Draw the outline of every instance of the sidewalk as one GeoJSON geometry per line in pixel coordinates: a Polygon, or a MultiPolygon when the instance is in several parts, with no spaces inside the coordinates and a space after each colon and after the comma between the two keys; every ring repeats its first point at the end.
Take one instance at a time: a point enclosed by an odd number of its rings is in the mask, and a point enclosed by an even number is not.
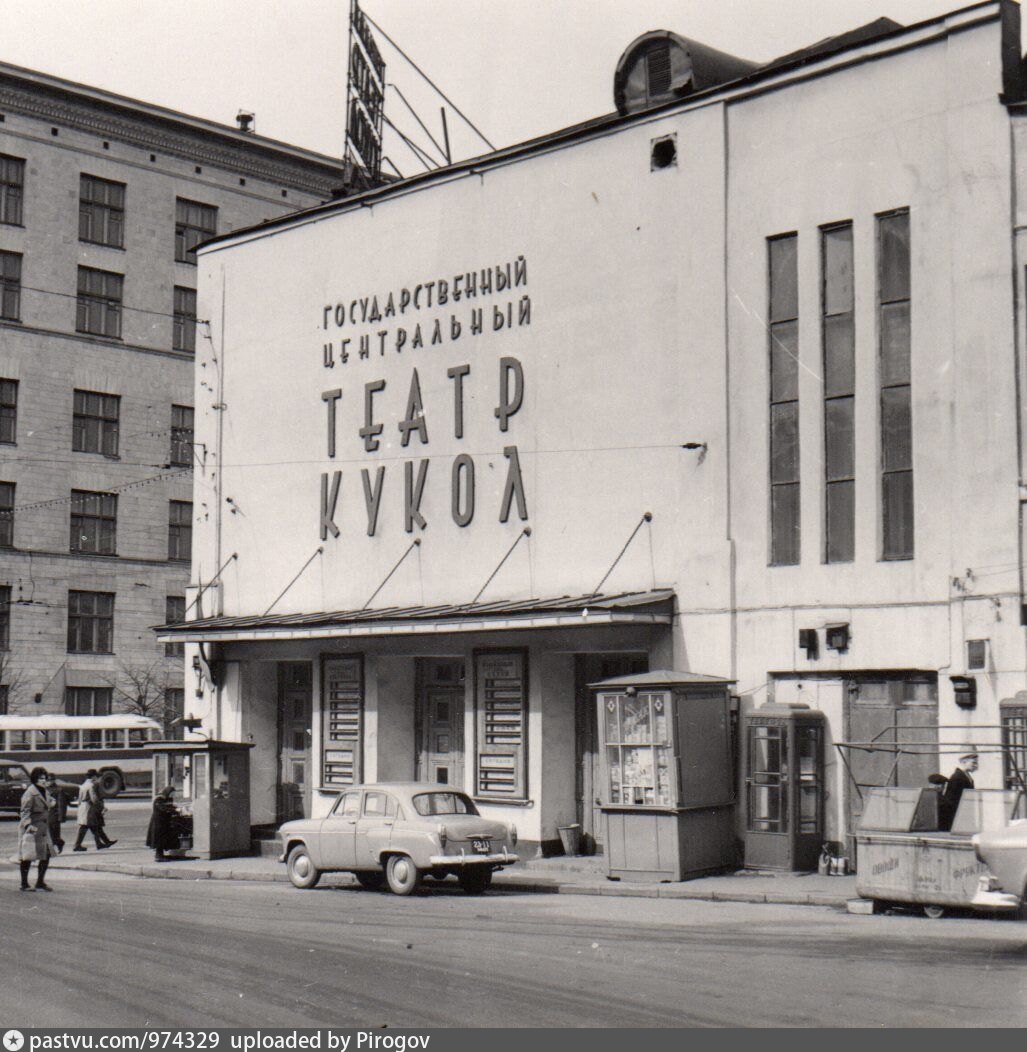
{"type": "MultiPolygon", "coordinates": [[[[606,880],[605,860],[601,857],[558,857],[528,860],[495,873],[493,884],[495,890],[529,892],[781,904],[814,905],[844,908],[848,899],[856,898],[855,877],[829,877],[816,874],[764,873],[741,872],[699,878],[677,883],[635,883],[606,880]]],[[[57,856],[51,864],[54,869],[115,873],[146,878],[197,880],[205,879],[288,882],[284,865],[271,856],[261,855],[214,860],[184,859],[156,864],[149,850],[116,847],[99,854],[92,849],[84,853],[57,856]]],[[[325,883],[349,884],[355,881],[349,874],[328,874],[325,883]]]]}

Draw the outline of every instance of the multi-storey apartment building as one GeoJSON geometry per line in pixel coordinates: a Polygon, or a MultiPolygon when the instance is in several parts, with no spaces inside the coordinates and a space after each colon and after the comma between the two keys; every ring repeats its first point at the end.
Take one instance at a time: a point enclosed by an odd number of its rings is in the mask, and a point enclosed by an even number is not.
{"type": "MultiPolygon", "coordinates": [[[[184,616],[193,524],[211,509],[192,505],[192,467],[205,462],[210,450],[193,439],[196,346],[216,346],[217,336],[197,313],[195,246],[205,238],[325,201],[341,180],[341,166],[330,158],[231,127],[206,121],[32,71],[0,64],[0,711],[98,713],[134,706],[165,716],[165,704],[180,706],[183,686],[182,647],[155,643],[151,625],[184,616]]],[[[198,381],[204,398],[214,403],[217,365],[207,358],[198,381]]]]}

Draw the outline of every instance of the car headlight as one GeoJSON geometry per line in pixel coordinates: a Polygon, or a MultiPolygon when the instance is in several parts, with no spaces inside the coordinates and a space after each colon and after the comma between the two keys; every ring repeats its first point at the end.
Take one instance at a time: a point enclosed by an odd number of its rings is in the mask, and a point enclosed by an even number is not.
{"type": "Polygon", "coordinates": [[[510,823],[509,828],[509,840],[512,847],[516,847],[518,840],[518,835],[516,826],[510,823]]]}

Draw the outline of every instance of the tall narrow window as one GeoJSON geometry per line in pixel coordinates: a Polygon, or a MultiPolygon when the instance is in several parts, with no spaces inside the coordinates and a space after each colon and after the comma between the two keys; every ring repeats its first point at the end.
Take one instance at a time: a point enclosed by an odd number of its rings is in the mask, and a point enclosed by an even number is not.
{"type": "Polygon", "coordinates": [[[6,155],[0,155],[0,223],[15,225],[21,225],[23,221],[22,209],[24,182],[24,160],[6,155]]]}
{"type": "Polygon", "coordinates": [[[123,247],[124,239],[125,184],[82,174],[80,180],[79,240],[119,248],[123,247]]]}
{"type": "Polygon", "coordinates": [[[770,445],[770,561],[772,565],[795,565],[800,559],[799,405],[798,396],[798,312],[797,235],[792,234],[768,240],[769,299],[770,445]]]}
{"type": "Polygon", "coordinates": [[[878,273],[880,421],[881,465],[882,555],[884,559],[910,559],[914,552],[914,522],[911,399],[910,249],[909,212],[903,211],[878,217],[877,233],[878,273]]]}
{"type": "Polygon", "coordinates": [[[16,488],[15,483],[7,482],[0,482],[0,547],[10,548],[14,546],[14,509],[16,488]]]}
{"type": "Polygon", "coordinates": [[[0,379],[0,443],[14,444],[16,440],[18,381],[14,380],[0,379]]]}
{"type": "Polygon", "coordinates": [[[75,389],[73,416],[73,450],[115,457],[118,453],[120,397],[75,389]]]}
{"type": "Polygon", "coordinates": [[[70,552],[109,555],[116,555],[117,495],[108,493],[71,490],[70,552]]]}
{"type": "Polygon", "coordinates": [[[116,273],[79,266],[78,271],[78,285],[76,330],[80,332],[120,338],[121,332],[123,276],[116,273]]]}
{"type": "Polygon", "coordinates": [[[169,516],[168,559],[176,561],[189,561],[191,557],[191,540],[192,506],[191,502],[173,500],[169,502],[169,516]]]}
{"type": "Polygon", "coordinates": [[[217,231],[217,207],[178,198],[176,202],[175,253],[176,261],[195,264],[196,260],[194,249],[201,242],[215,235],[217,231]]]}
{"type": "Polygon", "coordinates": [[[854,555],[855,482],[854,477],[854,339],[853,244],[851,223],[821,230],[823,379],[824,385],[825,475],[825,559],[828,563],[853,561],[854,555]]]}
{"type": "Polygon", "coordinates": [[[11,586],[0,586],[0,650],[8,650],[10,646],[10,615],[12,591],[11,586]]]}
{"type": "Polygon", "coordinates": [[[196,309],[197,295],[195,290],[189,288],[176,286],[174,290],[173,307],[173,349],[195,353],[196,339],[196,309]]]}
{"type": "MultiPolygon", "coordinates": [[[[181,623],[185,620],[186,606],[185,598],[181,596],[166,596],[165,624],[181,623]]],[[[165,643],[164,652],[166,657],[180,657],[184,655],[184,644],[180,642],[165,643]]]]}
{"type": "Polygon", "coordinates": [[[0,318],[7,320],[20,320],[20,303],[22,258],[21,254],[4,251],[0,251],[0,318]]]}
{"type": "Polygon", "coordinates": [[[179,466],[190,466],[193,461],[193,442],[194,410],[191,406],[171,405],[171,428],[170,463],[179,466]]]}

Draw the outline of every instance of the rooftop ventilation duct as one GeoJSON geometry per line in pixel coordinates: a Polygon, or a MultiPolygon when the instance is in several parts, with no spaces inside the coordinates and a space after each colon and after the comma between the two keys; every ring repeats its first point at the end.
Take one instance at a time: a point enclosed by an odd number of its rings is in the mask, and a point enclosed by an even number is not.
{"type": "Polygon", "coordinates": [[[668,31],[657,30],[645,33],[630,44],[619,60],[614,78],[614,100],[618,112],[623,115],[639,112],[746,75],[758,68],[759,64],[726,54],[668,31]]]}

